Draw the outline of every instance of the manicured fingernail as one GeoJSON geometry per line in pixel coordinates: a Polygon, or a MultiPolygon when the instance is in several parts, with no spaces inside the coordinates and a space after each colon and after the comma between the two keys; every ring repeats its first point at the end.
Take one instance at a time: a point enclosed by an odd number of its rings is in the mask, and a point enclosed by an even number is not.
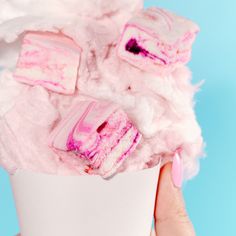
{"type": "Polygon", "coordinates": [[[181,158],[179,153],[177,152],[176,152],[173,158],[172,169],[172,179],[175,186],[175,187],[180,188],[182,187],[183,177],[183,167],[182,158],[181,158]]]}

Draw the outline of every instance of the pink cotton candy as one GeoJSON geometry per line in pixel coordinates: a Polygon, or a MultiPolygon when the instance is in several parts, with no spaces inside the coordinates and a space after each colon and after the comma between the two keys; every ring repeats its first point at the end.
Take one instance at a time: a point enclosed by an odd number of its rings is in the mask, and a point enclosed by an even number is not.
{"type": "Polygon", "coordinates": [[[9,172],[14,173],[15,170],[20,169],[25,169],[35,171],[40,171],[53,174],[77,174],[82,173],[86,174],[80,160],[66,160],[65,162],[61,162],[64,156],[63,155],[56,155],[48,146],[47,139],[55,123],[61,116],[49,100],[49,95],[45,89],[39,86],[31,88],[25,88],[17,98],[15,104],[4,116],[0,118],[0,127],[1,131],[0,136],[0,156],[1,163],[9,172]],[[73,168],[67,166],[67,163],[73,163],[73,168]]]}
{"type": "MultiPolygon", "coordinates": [[[[66,13],[59,16],[63,10],[60,0],[55,0],[57,6],[49,17],[43,7],[39,10],[39,16],[27,14],[27,5],[22,5],[23,17],[13,19],[0,25],[0,37],[9,42],[17,41],[21,42],[20,34],[35,30],[37,36],[49,31],[69,38],[73,44],[79,46],[81,50],[73,49],[72,57],[64,57],[59,53],[53,54],[53,60],[64,58],[70,66],[73,76],[62,82],[55,75],[47,77],[47,81],[60,83],[70,92],[74,91],[74,95],[68,95],[54,86],[48,88],[42,83],[18,83],[13,80],[13,70],[1,74],[0,81],[2,87],[5,92],[0,94],[0,101],[2,109],[0,115],[0,164],[13,174],[18,169],[24,169],[54,174],[77,175],[99,174],[105,176],[107,168],[92,170],[89,161],[85,158],[78,158],[73,151],[67,150],[66,142],[71,125],[67,130],[63,122],[68,115],[71,108],[87,101],[106,102],[119,108],[120,113],[109,112],[111,121],[118,114],[122,122],[130,122],[134,128],[130,134],[139,133],[143,136],[138,145],[126,156],[121,165],[117,165],[109,174],[127,171],[135,171],[155,166],[161,158],[163,163],[171,161],[177,150],[181,150],[185,180],[197,174],[199,166],[199,158],[203,153],[203,140],[200,128],[194,112],[194,96],[199,87],[191,84],[191,73],[185,65],[190,58],[192,39],[184,36],[190,31],[193,40],[198,29],[194,23],[163,10],[157,10],[165,14],[170,14],[174,19],[169,30],[166,18],[162,16],[154,19],[153,30],[155,36],[150,36],[150,42],[155,41],[158,35],[165,45],[171,45],[183,51],[187,50],[186,60],[180,62],[158,65],[141,57],[136,61],[125,54],[122,42],[127,32],[122,35],[122,30],[130,27],[132,21],[135,26],[135,32],[139,34],[138,26],[143,27],[149,35],[150,19],[152,14],[156,15],[156,10],[151,9],[137,13],[141,9],[142,1],[132,1],[131,10],[125,7],[129,4],[124,1],[111,1],[106,5],[102,7],[103,3],[98,1],[93,2],[98,7],[98,11],[93,14],[89,2],[84,6],[87,10],[82,14],[75,9],[70,16],[66,13]],[[60,135],[53,136],[52,140],[57,142],[48,144],[48,139],[59,129],[63,131],[60,135]],[[75,76],[75,67],[77,67],[79,76],[75,76]]],[[[103,112],[92,119],[94,127],[100,122],[99,117],[103,117],[103,112]]],[[[77,2],[71,0],[64,12],[73,6],[77,2]]],[[[77,136],[73,136],[73,140],[79,140],[81,133],[77,136]]],[[[20,51],[14,48],[14,54],[20,55],[20,51]]],[[[31,81],[39,80],[36,75],[31,81]]],[[[52,49],[54,42],[47,49],[52,49]]],[[[43,40],[44,45],[49,38],[43,40]]],[[[106,116],[102,121],[108,120],[106,116]]],[[[133,36],[128,32],[127,36],[133,36]]],[[[35,76],[34,72],[29,76],[35,76]]]]}

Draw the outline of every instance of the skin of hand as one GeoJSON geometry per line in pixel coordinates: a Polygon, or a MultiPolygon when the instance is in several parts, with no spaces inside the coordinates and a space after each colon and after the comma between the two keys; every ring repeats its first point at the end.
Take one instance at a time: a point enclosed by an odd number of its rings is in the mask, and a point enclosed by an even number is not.
{"type": "Polygon", "coordinates": [[[171,175],[172,165],[170,162],[161,169],[160,174],[158,187],[157,192],[155,208],[154,216],[155,220],[155,230],[152,231],[151,236],[195,236],[194,228],[189,218],[185,208],[185,205],[181,189],[176,187],[173,183],[171,175]]]}

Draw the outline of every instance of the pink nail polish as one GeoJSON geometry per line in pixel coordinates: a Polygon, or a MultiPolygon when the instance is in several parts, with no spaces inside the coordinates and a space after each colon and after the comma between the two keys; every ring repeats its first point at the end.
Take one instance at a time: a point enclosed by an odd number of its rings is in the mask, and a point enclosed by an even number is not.
{"type": "Polygon", "coordinates": [[[183,177],[183,166],[182,159],[179,153],[177,152],[176,152],[173,158],[172,169],[172,179],[174,184],[177,188],[181,188],[182,187],[183,177]]]}

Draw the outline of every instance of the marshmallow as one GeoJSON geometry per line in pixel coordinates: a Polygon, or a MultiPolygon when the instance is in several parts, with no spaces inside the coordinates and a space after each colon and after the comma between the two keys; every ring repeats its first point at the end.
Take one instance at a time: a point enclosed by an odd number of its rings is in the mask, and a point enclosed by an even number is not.
{"type": "Polygon", "coordinates": [[[58,93],[67,94],[73,94],[75,90],[79,65],[80,61],[81,50],[79,46],[74,43],[71,39],[65,36],[57,34],[49,33],[28,33],[24,38],[22,48],[14,75],[15,79],[21,82],[31,85],[40,85],[50,90],[58,93]]]}
{"type": "Polygon", "coordinates": [[[78,103],[76,106],[72,107],[65,119],[61,121],[59,125],[55,128],[50,137],[48,145],[56,150],[65,151],[72,151],[80,158],[85,158],[88,162],[88,171],[93,171],[90,173],[97,173],[105,178],[113,175],[123,162],[135,149],[141,139],[141,135],[128,118],[124,112],[115,105],[107,102],[85,101],[78,103]]]}
{"type": "Polygon", "coordinates": [[[197,25],[189,20],[162,9],[156,8],[151,8],[142,11],[134,17],[126,24],[120,40],[117,52],[118,56],[134,66],[146,71],[161,74],[172,71],[177,67],[185,64],[190,60],[191,54],[191,47],[199,30],[197,25]]]}

